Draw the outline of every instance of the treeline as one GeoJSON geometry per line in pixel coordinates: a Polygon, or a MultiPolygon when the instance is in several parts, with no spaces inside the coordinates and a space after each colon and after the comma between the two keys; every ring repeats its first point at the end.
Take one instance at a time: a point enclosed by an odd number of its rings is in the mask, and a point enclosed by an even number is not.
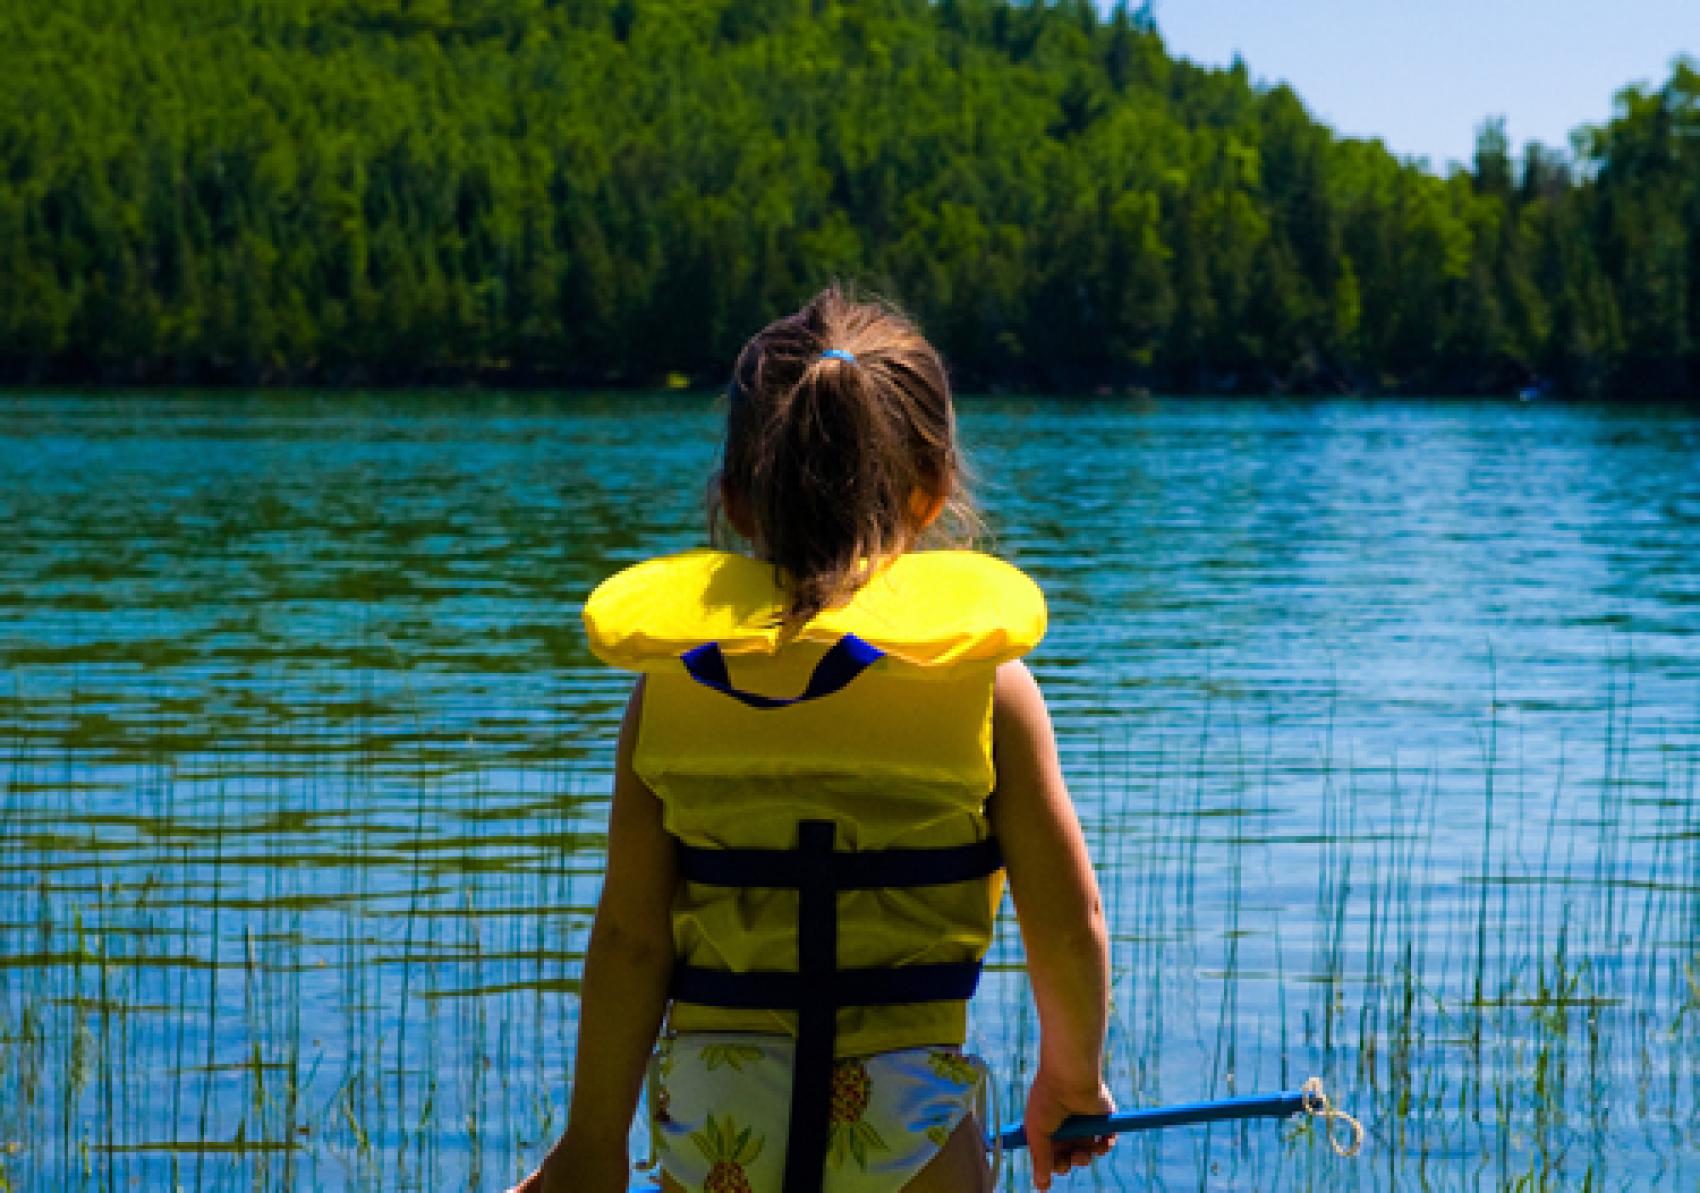
{"type": "Polygon", "coordinates": [[[232,0],[7,0],[0,13],[0,378],[12,381],[652,384],[670,374],[716,383],[745,335],[831,278],[860,280],[916,312],[967,386],[1456,391],[1552,390],[1628,397],[1700,395],[1700,71],[1683,61],[1658,91],[1626,90],[1610,122],[1577,135],[1575,153],[1507,145],[1501,125],[1484,124],[1473,169],[1443,178],[1317,125],[1290,89],[1254,87],[1245,69],[1209,70],[1171,59],[1150,19],[1124,8],[1106,17],[1086,0],[232,0]]]}

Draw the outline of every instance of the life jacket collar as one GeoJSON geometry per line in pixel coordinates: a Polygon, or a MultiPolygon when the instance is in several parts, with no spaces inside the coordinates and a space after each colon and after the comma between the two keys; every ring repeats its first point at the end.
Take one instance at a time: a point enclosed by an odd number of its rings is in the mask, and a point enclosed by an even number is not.
{"type": "Polygon", "coordinates": [[[677,672],[681,655],[711,641],[726,655],[772,655],[793,641],[832,646],[851,633],[898,664],[930,669],[999,664],[1027,653],[1044,636],[1046,607],[1038,586],[1013,565],[972,551],[927,551],[902,554],[877,571],[844,605],[823,611],[791,633],[781,626],[785,595],[773,564],[719,550],[696,550],[635,564],[602,583],[587,600],[583,615],[593,653],[609,665],[642,672],[677,672]]]}

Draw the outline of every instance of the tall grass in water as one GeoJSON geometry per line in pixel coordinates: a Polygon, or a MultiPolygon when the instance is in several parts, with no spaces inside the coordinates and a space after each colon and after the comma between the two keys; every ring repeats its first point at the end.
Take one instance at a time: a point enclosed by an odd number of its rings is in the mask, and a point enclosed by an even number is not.
{"type": "MultiPolygon", "coordinates": [[[[1487,714],[1468,792],[1438,759],[1360,761],[1324,727],[1312,758],[1279,755],[1273,715],[1222,703],[1159,730],[1125,724],[1064,748],[1102,874],[1114,936],[1113,1084],[1125,1102],[1152,1103],[1293,1087],[1314,1073],[1371,1128],[1362,1159],[1338,1161],[1304,1125],[1245,1124],[1129,1138],[1089,1182],[1112,1187],[1547,1189],[1692,1186],[1700,1177],[1700,756],[1691,727],[1637,725],[1626,692],[1613,692],[1598,738],[1537,769],[1521,756],[1516,723],[1487,714]]],[[[560,1129],[574,1020],[574,979],[600,871],[602,788],[556,740],[520,753],[453,739],[414,719],[402,732],[305,719],[242,755],[117,751],[107,742],[16,730],[7,742],[0,824],[0,1188],[494,1189],[518,1176],[560,1129]]],[[[1013,1115],[1036,1037],[1013,931],[1003,932],[975,1016],[977,1043],[1000,1070],[1005,1112],[1013,1115]]]]}
{"type": "Polygon", "coordinates": [[[153,757],[11,734],[0,804],[0,1189],[436,1188],[499,1183],[559,1125],[557,1102],[572,1017],[571,976],[594,892],[599,811],[562,765],[509,766],[499,801],[481,788],[492,759],[420,731],[401,771],[376,735],[306,726],[239,759],[224,755],[153,757]]]}
{"type": "MultiPolygon", "coordinates": [[[[1101,812],[1088,826],[1108,905],[1114,974],[1113,1085],[1124,1100],[1148,1105],[1295,1087],[1313,1073],[1370,1128],[1362,1158],[1339,1161],[1311,1125],[1239,1124],[1123,1139],[1117,1164],[1093,1183],[1134,1187],[1540,1189],[1687,1187],[1700,1179],[1700,755],[1691,726],[1635,726],[1625,692],[1613,689],[1598,742],[1567,751],[1534,787],[1515,730],[1494,707],[1484,718],[1469,804],[1457,799],[1458,776],[1431,759],[1413,771],[1394,758],[1373,766],[1338,756],[1326,727],[1310,765],[1274,765],[1273,716],[1247,727],[1234,708],[1205,708],[1188,729],[1127,729],[1074,745],[1072,774],[1089,773],[1086,804],[1101,812]]],[[[997,1048],[987,1024],[1018,1022],[1017,1035],[1032,1039],[1031,1009],[1012,975],[980,1013],[982,1042],[997,1048]]],[[[1012,1062],[1001,1100],[1018,1107],[1024,1069],[1012,1062]]],[[[995,956],[1010,971],[1020,956],[1007,937],[995,956]]]]}

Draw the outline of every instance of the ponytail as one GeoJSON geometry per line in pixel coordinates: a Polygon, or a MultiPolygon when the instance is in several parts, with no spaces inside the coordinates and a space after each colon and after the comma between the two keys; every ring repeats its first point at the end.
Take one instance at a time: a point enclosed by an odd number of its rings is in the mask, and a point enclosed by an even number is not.
{"type": "Polygon", "coordinates": [[[881,563],[915,546],[940,500],[958,521],[971,524],[973,515],[960,489],[960,466],[948,380],[940,357],[907,319],[882,304],[851,301],[834,286],[818,295],[799,312],[770,324],[747,344],[733,369],[722,471],[710,499],[711,524],[719,537],[721,516],[776,568],[787,599],[782,621],[794,628],[853,593],[881,563]]]}

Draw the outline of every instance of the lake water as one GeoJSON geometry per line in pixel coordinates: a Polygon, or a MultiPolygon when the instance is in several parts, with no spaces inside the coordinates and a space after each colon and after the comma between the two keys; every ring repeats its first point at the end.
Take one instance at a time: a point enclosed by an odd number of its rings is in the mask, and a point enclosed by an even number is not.
{"type": "MultiPolygon", "coordinates": [[[[1677,411],[1536,404],[968,399],[960,416],[995,549],[1032,573],[1051,601],[1051,634],[1033,656],[1105,888],[1114,936],[1113,1086],[1129,1105],[1294,1087],[1315,1073],[1370,1131],[1362,1157],[1337,1159],[1316,1131],[1267,1123],[1132,1136],[1078,1185],[1141,1188],[1694,1188],[1700,1170],[1700,419],[1677,411]]],[[[614,729],[630,682],[588,655],[577,612],[593,584],[627,562],[701,542],[701,492],[715,455],[719,410],[704,398],[654,395],[0,394],[0,1188],[503,1188],[561,1130],[579,960],[597,889],[614,729]]],[[[975,1015],[976,1043],[998,1070],[1008,1117],[1037,1039],[1012,926],[1001,934],[975,1015]]]]}

